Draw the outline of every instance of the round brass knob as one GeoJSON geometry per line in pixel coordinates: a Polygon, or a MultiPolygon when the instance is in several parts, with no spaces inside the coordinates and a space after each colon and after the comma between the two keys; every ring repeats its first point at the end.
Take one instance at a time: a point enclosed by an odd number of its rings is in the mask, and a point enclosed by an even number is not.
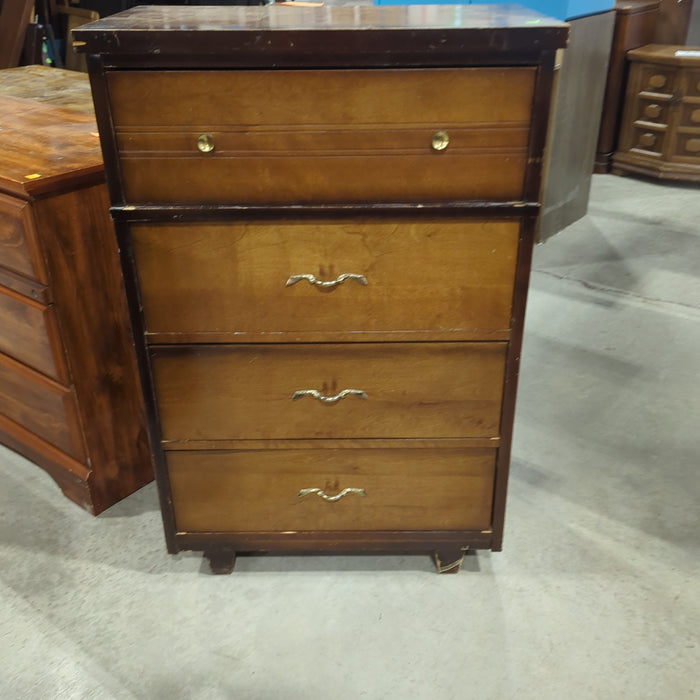
{"type": "Polygon", "coordinates": [[[645,116],[652,118],[658,118],[662,112],[661,107],[657,104],[650,104],[646,106],[644,112],[645,116]]]}
{"type": "Polygon", "coordinates": [[[434,151],[444,151],[448,147],[449,143],[449,136],[446,131],[438,131],[432,136],[431,145],[434,151]]]}
{"type": "Polygon", "coordinates": [[[696,153],[700,152],[700,139],[694,138],[696,139],[689,139],[686,143],[686,150],[692,153],[696,153]]]}
{"type": "Polygon", "coordinates": [[[649,147],[654,145],[656,141],[656,135],[648,132],[641,135],[639,139],[640,144],[643,146],[649,147]]]}
{"type": "Polygon", "coordinates": [[[666,76],[659,74],[654,74],[649,79],[649,85],[654,88],[661,88],[666,84],[667,80],[666,76]]]}
{"type": "Polygon", "coordinates": [[[197,140],[197,147],[201,153],[208,153],[212,152],[215,148],[214,140],[212,136],[208,134],[204,134],[199,136],[197,140]]]}

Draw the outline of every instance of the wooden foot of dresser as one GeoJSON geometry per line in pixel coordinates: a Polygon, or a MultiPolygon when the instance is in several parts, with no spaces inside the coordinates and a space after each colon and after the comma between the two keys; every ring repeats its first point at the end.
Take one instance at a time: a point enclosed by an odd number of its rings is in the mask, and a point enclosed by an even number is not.
{"type": "Polygon", "coordinates": [[[438,550],[433,553],[433,559],[438,573],[459,573],[465,556],[469,551],[469,546],[464,547],[451,547],[438,550]]]}
{"type": "Polygon", "coordinates": [[[235,565],[236,556],[236,552],[231,550],[210,550],[204,552],[204,555],[209,561],[210,568],[213,574],[220,574],[227,575],[232,573],[235,565]]]}

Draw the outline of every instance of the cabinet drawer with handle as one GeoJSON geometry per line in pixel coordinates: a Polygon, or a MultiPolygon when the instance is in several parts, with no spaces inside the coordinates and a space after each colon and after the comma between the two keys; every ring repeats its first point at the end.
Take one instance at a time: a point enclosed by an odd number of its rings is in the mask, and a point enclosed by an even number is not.
{"type": "Polygon", "coordinates": [[[318,450],[308,449],[191,452],[168,452],[166,456],[177,530],[189,532],[324,530],[478,530],[490,527],[496,450],[490,449],[421,449],[391,448],[375,450],[359,449],[318,450]]]}
{"type": "Polygon", "coordinates": [[[522,68],[472,68],[343,70],[207,71],[113,71],[108,76],[125,203],[189,203],[292,204],[340,202],[437,201],[476,199],[518,200],[522,197],[536,69],[522,68]]]}
{"type": "Polygon", "coordinates": [[[349,438],[393,438],[496,437],[499,431],[506,343],[408,343],[388,344],[360,343],[352,344],[316,344],[158,347],[151,350],[151,362],[164,442],[246,439],[349,438]]]}
{"type": "Polygon", "coordinates": [[[212,342],[306,340],[362,339],[357,333],[390,334],[425,332],[446,332],[456,339],[507,339],[509,335],[514,278],[520,232],[519,220],[483,221],[464,220],[386,221],[364,218],[357,221],[286,221],[259,223],[232,222],[228,224],[133,225],[131,231],[147,331],[151,342],[212,342]]]}

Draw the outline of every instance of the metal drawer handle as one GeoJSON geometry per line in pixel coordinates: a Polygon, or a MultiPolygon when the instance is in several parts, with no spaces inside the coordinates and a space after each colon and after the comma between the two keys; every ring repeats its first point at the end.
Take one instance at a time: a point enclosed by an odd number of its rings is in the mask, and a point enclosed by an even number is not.
{"type": "Polygon", "coordinates": [[[365,391],[352,389],[345,389],[333,396],[325,396],[316,390],[310,389],[295,391],[291,400],[297,400],[307,395],[324,403],[332,404],[337,402],[347,396],[356,396],[361,399],[367,399],[368,397],[365,391]]]}
{"type": "Polygon", "coordinates": [[[437,131],[432,137],[431,143],[431,147],[437,152],[444,151],[448,146],[450,141],[448,133],[445,131],[437,131]]]}
{"type": "Polygon", "coordinates": [[[343,273],[334,280],[326,281],[317,280],[314,275],[310,274],[293,275],[289,277],[286,283],[286,286],[291,286],[302,280],[306,280],[311,284],[321,288],[333,288],[341,284],[346,280],[351,279],[362,285],[367,285],[368,283],[364,275],[349,273],[343,273]]]}
{"type": "Polygon", "coordinates": [[[348,494],[355,494],[361,496],[366,496],[365,490],[361,488],[346,488],[337,494],[332,496],[327,495],[322,489],[316,488],[308,488],[299,490],[298,497],[300,498],[312,494],[316,494],[326,501],[332,502],[336,502],[348,494]]]}
{"type": "Polygon", "coordinates": [[[213,151],[215,147],[213,136],[209,134],[203,134],[198,137],[197,142],[197,147],[200,152],[205,153],[209,153],[213,151]]]}

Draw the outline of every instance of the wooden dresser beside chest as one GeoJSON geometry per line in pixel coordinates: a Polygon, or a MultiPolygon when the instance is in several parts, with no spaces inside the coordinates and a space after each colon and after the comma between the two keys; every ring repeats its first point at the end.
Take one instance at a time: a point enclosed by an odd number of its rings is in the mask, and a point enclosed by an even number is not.
{"type": "Polygon", "coordinates": [[[532,242],[539,205],[540,179],[555,51],[566,44],[567,25],[518,9],[487,6],[340,7],[306,8],[276,6],[257,8],[135,8],[75,31],[76,44],[87,54],[134,323],[169,551],[205,550],[215,571],[231,571],[236,551],[423,551],[433,553],[440,570],[456,571],[466,548],[501,548],[517,373],[532,242]]]}
{"type": "Polygon", "coordinates": [[[617,151],[613,158],[613,173],[618,174],[629,172],[672,180],[700,182],[700,47],[656,45],[651,44],[629,52],[630,71],[617,151]]]}
{"type": "Polygon", "coordinates": [[[113,226],[108,213],[109,202],[89,86],[85,75],[36,65],[0,71],[0,441],[44,468],[70,499],[96,515],[154,478],[146,433],[146,424],[113,226]]]}

